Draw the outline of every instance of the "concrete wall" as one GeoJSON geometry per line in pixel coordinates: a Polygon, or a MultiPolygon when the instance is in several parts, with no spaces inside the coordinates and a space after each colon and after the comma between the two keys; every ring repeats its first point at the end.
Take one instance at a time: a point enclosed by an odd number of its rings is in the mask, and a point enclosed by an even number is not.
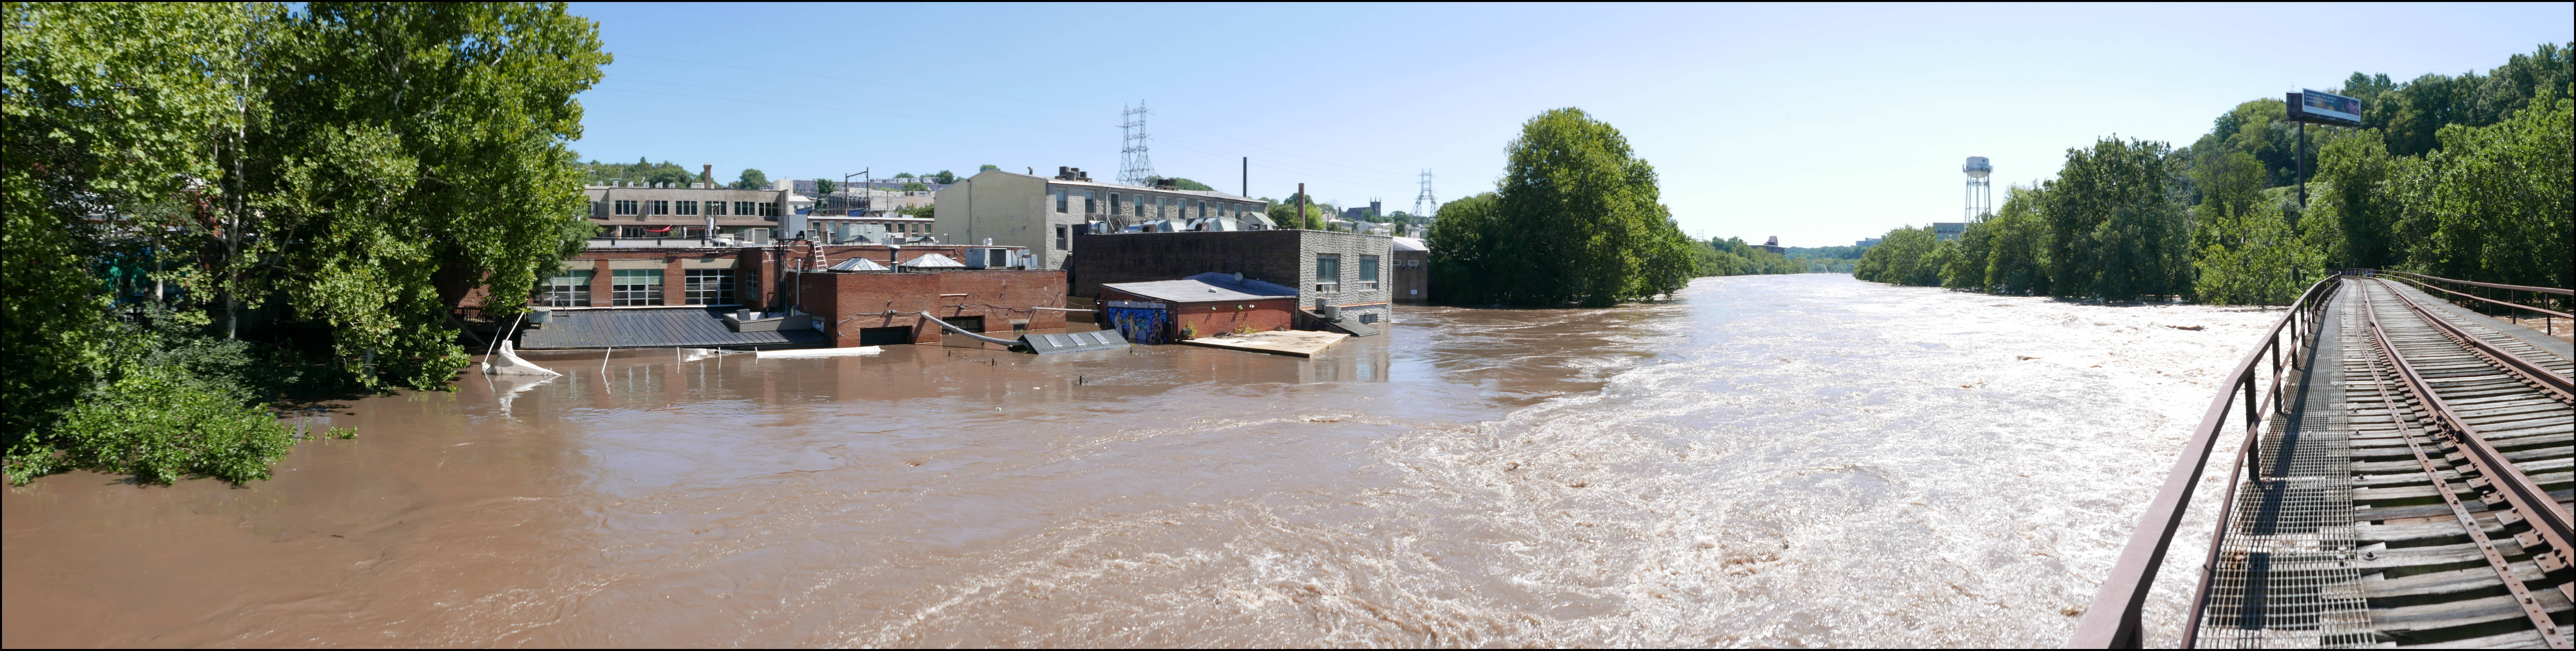
{"type": "Polygon", "coordinates": [[[941,328],[917,316],[923,310],[943,319],[958,317],[983,317],[985,331],[995,336],[1010,337],[1015,322],[1033,331],[1065,328],[1064,312],[1033,308],[1058,306],[1064,291],[1064,273],[1059,271],[990,270],[923,273],[857,272],[790,273],[801,288],[801,306],[824,322],[824,331],[833,347],[857,346],[864,328],[910,327],[914,344],[934,344],[941,341],[941,328]]]}
{"type": "Polygon", "coordinates": [[[1424,304],[1430,300],[1427,269],[1428,261],[1428,251],[1393,251],[1390,259],[1395,261],[1396,267],[1390,292],[1391,300],[1398,304],[1424,304]]]}

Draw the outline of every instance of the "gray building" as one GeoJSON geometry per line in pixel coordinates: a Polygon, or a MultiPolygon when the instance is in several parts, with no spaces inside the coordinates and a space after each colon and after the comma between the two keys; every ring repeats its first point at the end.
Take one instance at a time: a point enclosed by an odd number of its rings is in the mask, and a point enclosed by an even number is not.
{"type": "Polygon", "coordinates": [[[1301,309],[1316,310],[1325,305],[1339,306],[1345,319],[1374,324],[1385,320],[1395,285],[1393,237],[1330,231],[1281,229],[1252,231],[1144,233],[1119,233],[1075,236],[1077,255],[1068,280],[1071,295],[1096,299],[1101,284],[1171,280],[1210,272],[1243,274],[1245,278],[1296,288],[1301,309]]]}
{"type": "Polygon", "coordinates": [[[650,186],[643,184],[595,185],[584,187],[590,202],[590,221],[600,229],[597,237],[612,240],[721,240],[746,244],[765,244],[773,239],[789,237],[803,225],[789,215],[790,194],[783,190],[734,190],[708,183],[691,183],[686,187],[650,186]]]}
{"type": "MultiPolygon", "coordinates": [[[[1102,222],[1113,230],[1149,221],[1213,218],[1247,219],[1266,229],[1265,201],[1220,192],[1126,185],[1093,181],[1079,169],[1061,168],[1054,178],[992,170],[984,171],[935,193],[935,232],[944,242],[983,243],[988,237],[993,244],[1028,247],[1046,269],[1062,269],[1066,257],[1074,251],[1075,232],[1089,223],[1102,222]]],[[[1203,269],[1170,278],[1208,271],[1203,269]]]]}

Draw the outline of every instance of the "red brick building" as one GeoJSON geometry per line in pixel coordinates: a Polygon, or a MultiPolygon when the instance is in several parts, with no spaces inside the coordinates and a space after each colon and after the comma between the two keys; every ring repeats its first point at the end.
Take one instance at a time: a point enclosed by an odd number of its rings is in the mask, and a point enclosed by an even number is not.
{"type": "Polygon", "coordinates": [[[1163,343],[1227,333],[1285,330],[1293,326],[1298,300],[1296,289],[1227,274],[1206,273],[1179,280],[1100,284],[1099,302],[1105,314],[1104,325],[1119,329],[1132,343],[1163,343]]]}
{"type": "MultiPolygon", "coordinates": [[[[955,326],[1006,338],[1028,331],[1066,328],[1065,311],[1036,309],[1062,306],[1066,280],[1062,271],[1001,269],[989,270],[966,269],[902,271],[790,271],[787,282],[798,290],[797,309],[816,316],[831,347],[941,342],[941,329],[918,316],[925,311],[955,326]]],[[[911,247],[905,247],[904,258],[912,259],[911,247]]]]}

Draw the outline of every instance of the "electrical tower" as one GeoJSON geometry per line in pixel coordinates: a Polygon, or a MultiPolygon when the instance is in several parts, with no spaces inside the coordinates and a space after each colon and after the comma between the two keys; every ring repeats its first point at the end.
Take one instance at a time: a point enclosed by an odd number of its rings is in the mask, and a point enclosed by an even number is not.
{"type": "Polygon", "coordinates": [[[1438,207],[1438,203],[1434,197],[1432,186],[1433,173],[1427,168],[1420,173],[1420,191],[1417,197],[1413,215],[1427,219],[1433,216],[1425,212],[1426,208],[1435,212],[1438,207]]]}
{"type": "Polygon", "coordinates": [[[1118,183],[1141,186],[1150,185],[1155,174],[1149,157],[1146,124],[1148,112],[1141,99],[1133,108],[1122,107],[1122,165],[1118,178],[1118,183]]]}

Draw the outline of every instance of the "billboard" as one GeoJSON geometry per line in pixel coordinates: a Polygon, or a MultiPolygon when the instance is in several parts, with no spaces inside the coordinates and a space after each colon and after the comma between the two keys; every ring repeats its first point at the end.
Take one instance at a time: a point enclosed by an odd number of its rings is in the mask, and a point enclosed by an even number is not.
{"type": "Polygon", "coordinates": [[[2304,88],[2299,97],[2298,111],[2313,116],[2348,122],[2357,123],[2361,121],[2360,102],[2356,99],[2304,88]]]}

